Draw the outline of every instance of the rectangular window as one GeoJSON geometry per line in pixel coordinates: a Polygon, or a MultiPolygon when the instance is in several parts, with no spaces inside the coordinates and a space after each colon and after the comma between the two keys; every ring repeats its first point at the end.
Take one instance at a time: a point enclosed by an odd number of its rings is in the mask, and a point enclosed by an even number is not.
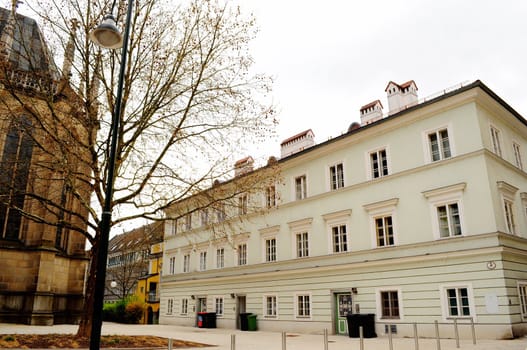
{"type": "Polygon", "coordinates": [[[514,142],[513,145],[513,151],[515,159],[515,163],[518,168],[522,170],[523,170],[523,167],[521,153],[520,145],[514,142]]]}
{"type": "Polygon", "coordinates": [[[298,295],[297,298],[297,317],[309,317],[311,316],[310,303],[310,296],[308,295],[298,295]]]}
{"type": "Polygon", "coordinates": [[[305,257],[309,256],[308,235],[307,231],[302,233],[300,233],[296,234],[297,252],[297,257],[305,257]]]}
{"type": "Polygon", "coordinates": [[[456,317],[471,316],[470,311],[469,299],[468,292],[468,288],[447,288],[446,291],[447,297],[448,315],[451,317],[456,317]]]}
{"type": "Polygon", "coordinates": [[[185,229],[187,230],[191,230],[192,226],[192,214],[190,213],[185,216],[185,229]]]}
{"type": "Polygon", "coordinates": [[[340,163],[338,164],[330,167],[330,182],[331,190],[335,190],[344,187],[344,178],[343,165],[344,164],[340,163]]]}
{"type": "Polygon", "coordinates": [[[333,226],[332,228],[333,246],[333,252],[335,253],[344,252],[348,251],[347,238],[346,229],[346,225],[340,225],[338,226],[333,226]]]}
{"type": "Polygon", "coordinates": [[[239,215],[243,215],[247,214],[248,210],[248,195],[246,194],[244,194],[239,197],[239,205],[238,212],[239,210],[239,215]]]}
{"type": "Polygon", "coordinates": [[[277,297],[275,296],[266,296],[265,299],[265,312],[264,316],[267,317],[276,317],[277,315],[277,297]]]}
{"type": "Polygon", "coordinates": [[[517,233],[516,232],[516,228],[514,214],[513,207],[514,209],[513,203],[512,201],[505,199],[504,200],[504,210],[506,222],[508,233],[513,234],[517,233]]]}
{"type": "Polygon", "coordinates": [[[191,255],[188,254],[184,255],[183,264],[183,272],[185,273],[190,272],[190,256],[191,255]]]}
{"type": "Polygon", "coordinates": [[[500,132],[499,130],[492,126],[490,128],[493,151],[495,154],[501,157],[502,155],[501,147],[500,132]]]}
{"type": "Polygon", "coordinates": [[[460,215],[457,203],[450,203],[452,204],[437,206],[437,212],[440,237],[444,237],[457,236],[462,234],[460,219],[460,215]]]}
{"type": "Polygon", "coordinates": [[[269,238],[271,239],[266,239],[265,243],[266,251],[266,262],[269,262],[276,261],[276,239],[274,238],[269,238]]]}
{"type": "Polygon", "coordinates": [[[380,297],[381,295],[382,318],[391,319],[400,319],[399,308],[398,292],[396,291],[382,291],[380,297]]]}
{"type": "Polygon", "coordinates": [[[178,225],[178,221],[179,220],[175,219],[171,221],[172,225],[171,229],[171,233],[172,235],[176,235],[177,233],[178,225]]]}
{"type": "Polygon", "coordinates": [[[383,149],[372,153],[370,153],[371,167],[371,174],[372,178],[377,178],[388,175],[388,165],[386,151],[387,150],[383,149]]]}
{"type": "Polygon", "coordinates": [[[266,206],[267,208],[271,208],[276,206],[276,189],[274,185],[267,187],[266,192],[266,206]]]}
{"type": "Polygon", "coordinates": [[[518,290],[520,302],[521,313],[524,320],[527,319],[527,282],[520,282],[522,283],[518,283],[518,290]]]}
{"type": "Polygon", "coordinates": [[[215,311],[217,315],[218,316],[222,316],[224,311],[224,299],[222,298],[215,298],[215,311]]]}
{"type": "Polygon", "coordinates": [[[209,209],[205,208],[200,211],[201,215],[201,225],[203,226],[205,226],[209,223],[208,210],[209,209]]]}
{"type": "Polygon", "coordinates": [[[216,267],[218,268],[222,268],[224,267],[225,253],[224,248],[218,248],[216,251],[216,267]]]}
{"type": "Polygon", "coordinates": [[[181,308],[180,312],[182,315],[186,315],[188,312],[188,299],[184,298],[181,301],[181,308]]]}
{"type": "Polygon", "coordinates": [[[242,244],[238,245],[237,254],[238,252],[238,264],[239,266],[246,265],[247,263],[247,244],[243,243],[245,244],[242,244]]]}
{"type": "Polygon", "coordinates": [[[442,129],[428,134],[429,145],[430,149],[431,159],[433,161],[438,161],[444,159],[451,158],[451,152],[449,138],[447,129],[442,129]]]}
{"type": "Polygon", "coordinates": [[[222,222],[225,220],[226,216],[225,211],[225,207],[224,203],[218,203],[216,209],[216,216],[217,222],[222,222]]]}
{"type": "Polygon", "coordinates": [[[207,268],[207,253],[206,251],[202,251],[201,253],[200,251],[200,271],[205,271],[207,268]]]}
{"type": "Polygon", "coordinates": [[[306,199],[307,195],[307,184],[306,177],[307,176],[304,175],[297,177],[295,179],[295,196],[296,200],[306,199]]]}
{"type": "Polygon", "coordinates": [[[173,313],[173,299],[168,299],[167,306],[167,314],[170,315],[173,313]]]}
{"type": "Polygon", "coordinates": [[[175,274],[175,257],[170,257],[169,262],[169,274],[175,274]]]}
{"type": "Polygon", "coordinates": [[[394,245],[394,236],[392,220],[392,216],[386,216],[384,217],[380,217],[375,219],[376,232],[377,240],[377,246],[380,247],[386,246],[390,246],[394,245]]]}

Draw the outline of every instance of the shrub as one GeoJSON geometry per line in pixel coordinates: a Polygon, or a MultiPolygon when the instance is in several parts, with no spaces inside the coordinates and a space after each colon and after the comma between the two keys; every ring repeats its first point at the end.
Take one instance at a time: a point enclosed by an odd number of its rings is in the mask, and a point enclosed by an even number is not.
{"type": "Polygon", "coordinates": [[[142,302],[138,300],[133,300],[135,301],[130,301],[126,306],[125,311],[126,323],[132,323],[136,324],[139,323],[146,309],[146,305],[142,302]]]}
{"type": "Polygon", "coordinates": [[[136,297],[132,296],[111,304],[105,304],[103,308],[103,320],[106,321],[121,323],[128,323],[130,324],[135,323],[139,323],[141,319],[146,308],[146,306],[143,302],[139,301],[136,297]]]}

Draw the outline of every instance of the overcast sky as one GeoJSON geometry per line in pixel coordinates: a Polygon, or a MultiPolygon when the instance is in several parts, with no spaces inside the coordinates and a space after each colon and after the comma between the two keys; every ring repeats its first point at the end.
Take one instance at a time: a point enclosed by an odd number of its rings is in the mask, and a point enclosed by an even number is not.
{"type": "Polygon", "coordinates": [[[283,139],[310,128],[314,131],[317,144],[339,135],[354,121],[360,121],[359,108],[378,98],[387,107],[385,88],[390,79],[399,84],[413,79],[418,86],[420,99],[462,82],[481,80],[522,115],[527,118],[527,0],[407,0],[403,1],[373,0],[362,1],[348,0],[235,0],[245,11],[254,12],[260,31],[252,46],[257,70],[275,77],[274,97],[279,113],[278,139],[266,153],[279,156],[279,144],[283,139]]]}

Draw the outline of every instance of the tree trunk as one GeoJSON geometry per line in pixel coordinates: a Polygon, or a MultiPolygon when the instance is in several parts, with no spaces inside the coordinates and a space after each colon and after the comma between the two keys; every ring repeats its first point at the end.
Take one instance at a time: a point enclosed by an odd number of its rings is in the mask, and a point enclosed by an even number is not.
{"type": "Polygon", "coordinates": [[[97,256],[98,244],[97,242],[92,248],[90,252],[91,257],[90,262],[86,284],[86,288],[85,292],[83,314],[82,314],[77,333],[77,337],[90,337],[92,328],[92,321],[94,298],[94,293],[96,277],[97,256]]]}

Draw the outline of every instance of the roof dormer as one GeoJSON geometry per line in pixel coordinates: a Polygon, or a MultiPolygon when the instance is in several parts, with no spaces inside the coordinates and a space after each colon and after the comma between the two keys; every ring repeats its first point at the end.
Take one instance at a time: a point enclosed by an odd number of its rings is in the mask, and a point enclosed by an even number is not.
{"type": "Polygon", "coordinates": [[[389,114],[393,114],[416,104],[417,104],[418,100],[417,91],[418,89],[413,79],[402,84],[398,84],[392,81],[389,82],[385,90],[387,94],[388,104],[389,110],[389,114]]]}

